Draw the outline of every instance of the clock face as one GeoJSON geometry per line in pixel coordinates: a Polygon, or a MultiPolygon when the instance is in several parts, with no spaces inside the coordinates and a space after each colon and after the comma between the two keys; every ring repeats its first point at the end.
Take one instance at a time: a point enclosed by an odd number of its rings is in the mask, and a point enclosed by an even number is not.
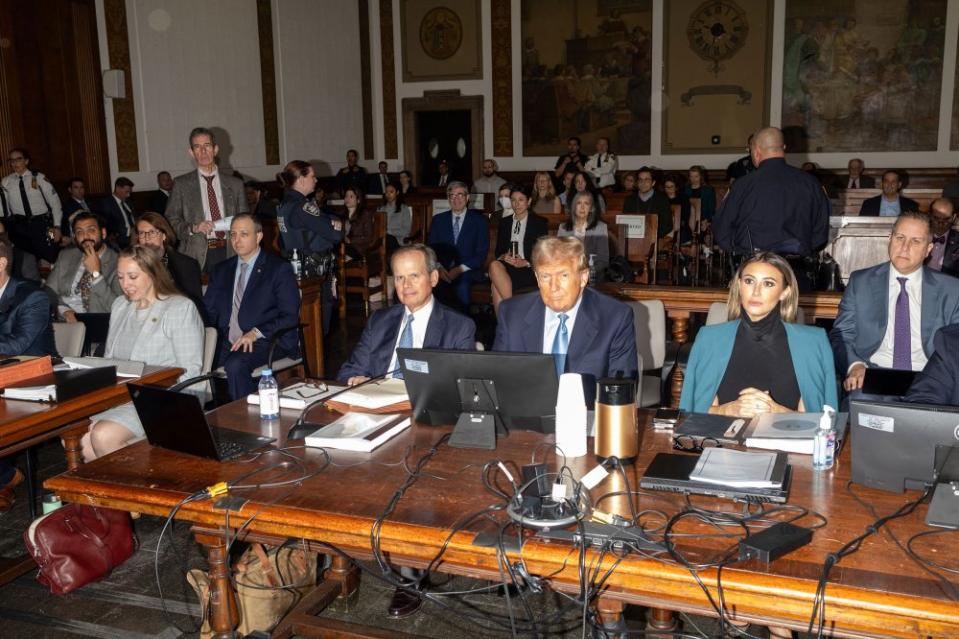
{"type": "Polygon", "coordinates": [[[707,0],[692,13],[687,28],[687,34],[691,48],[702,58],[712,62],[711,69],[716,74],[720,68],[719,62],[733,57],[745,43],[749,30],[748,22],[744,10],[731,0],[707,0]]]}

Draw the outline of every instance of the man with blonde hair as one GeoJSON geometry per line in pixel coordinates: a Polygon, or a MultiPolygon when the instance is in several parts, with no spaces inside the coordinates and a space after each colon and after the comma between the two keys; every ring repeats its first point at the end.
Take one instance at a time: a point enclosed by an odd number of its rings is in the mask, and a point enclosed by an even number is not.
{"type": "Polygon", "coordinates": [[[500,307],[493,351],[541,353],[551,354],[556,358],[557,374],[568,372],[582,374],[587,405],[593,405],[597,380],[606,377],[622,376],[637,379],[639,368],[637,358],[632,308],[621,302],[587,287],[590,273],[583,245],[576,237],[547,237],[539,239],[533,250],[532,260],[539,291],[517,296],[503,302],[500,307]]]}

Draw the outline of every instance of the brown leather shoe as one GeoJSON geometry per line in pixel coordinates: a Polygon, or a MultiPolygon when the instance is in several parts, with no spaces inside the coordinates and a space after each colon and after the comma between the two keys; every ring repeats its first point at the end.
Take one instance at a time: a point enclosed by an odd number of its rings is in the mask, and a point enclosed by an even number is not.
{"type": "Polygon", "coordinates": [[[23,473],[17,468],[15,468],[15,473],[12,479],[1,487],[0,485],[0,514],[6,513],[12,506],[15,501],[15,496],[14,491],[15,487],[22,483],[25,479],[23,473]]]}
{"type": "Polygon", "coordinates": [[[394,619],[402,619],[416,613],[422,604],[422,598],[418,595],[398,588],[394,591],[388,608],[389,616],[394,619]]]}

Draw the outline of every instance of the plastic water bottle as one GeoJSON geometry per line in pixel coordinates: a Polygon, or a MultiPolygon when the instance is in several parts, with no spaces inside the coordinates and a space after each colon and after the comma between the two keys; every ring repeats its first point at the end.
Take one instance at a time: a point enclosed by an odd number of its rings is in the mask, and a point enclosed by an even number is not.
{"type": "Polygon", "coordinates": [[[596,285],[598,278],[597,270],[595,264],[595,254],[589,254],[588,269],[589,267],[589,286],[594,287],[596,285]]]}
{"type": "Polygon", "coordinates": [[[827,470],[832,468],[834,464],[836,439],[837,433],[835,425],[835,410],[828,406],[824,406],[823,414],[820,419],[819,426],[814,437],[813,458],[812,463],[814,470],[827,470]]]}
{"type": "Polygon", "coordinates": [[[300,279],[302,271],[302,267],[300,259],[298,255],[297,249],[293,249],[291,260],[291,265],[293,269],[295,277],[298,279],[300,279]]]}
{"type": "Polygon", "coordinates": [[[261,373],[261,378],[258,387],[260,414],[261,419],[266,419],[270,420],[279,418],[280,409],[279,406],[279,393],[277,381],[273,376],[272,369],[266,367],[261,373]]]}

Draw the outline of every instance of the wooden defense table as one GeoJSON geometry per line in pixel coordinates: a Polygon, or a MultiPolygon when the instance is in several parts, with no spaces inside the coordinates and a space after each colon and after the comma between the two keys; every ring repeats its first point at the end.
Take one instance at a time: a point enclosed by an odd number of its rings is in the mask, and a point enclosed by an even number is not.
{"type": "MultiPolygon", "coordinates": [[[[332,544],[356,559],[370,559],[370,528],[407,475],[400,463],[406,453],[412,465],[449,429],[416,425],[371,454],[330,451],[335,464],[299,486],[234,492],[250,501],[229,516],[230,526],[239,526],[255,513],[242,538],[278,544],[288,539],[304,540],[315,551],[330,552],[316,541],[332,544]]],[[[784,636],[785,628],[804,629],[810,617],[818,578],[825,556],[862,532],[874,519],[847,491],[850,458],[847,446],[833,471],[813,473],[808,456],[794,455],[791,502],[824,514],[829,523],[814,533],[812,543],[770,564],[743,561],[723,570],[722,581],[727,617],[737,623],[755,622],[779,629],[774,636],[784,636]]],[[[826,597],[827,632],[844,637],[959,637],[959,606],[883,532],[868,539],[859,552],[844,559],[832,572],[826,597]]],[[[516,432],[500,440],[496,451],[457,449],[442,445],[382,527],[381,546],[392,564],[425,568],[450,532],[466,515],[502,501],[485,490],[480,479],[483,465],[492,458],[527,464],[538,445],[553,438],[530,432],[516,432]]],[[[267,454],[252,462],[217,463],[155,448],[141,442],[45,482],[64,499],[166,516],[185,497],[214,484],[283,461],[279,454],[267,454]]],[[[650,607],[650,629],[666,631],[676,626],[671,611],[715,615],[704,594],[688,570],[676,564],[631,554],[619,563],[595,603],[602,622],[618,617],[627,603],[650,607]]],[[[183,505],[176,518],[193,523],[196,539],[206,546],[211,570],[211,621],[216,637],[228,637],[236,622],[234,596],[229,582],[223,534],[225,513],[206,500],[183,505]]],[[[356,569],[336,555],[323,583],[281,622],[273,637],[321,631],[331,636],[367,636],[346,633],[345,623],[308,616],[339,595],[350,595],[359,584],[356,569]]],[[[527,540],[521,555],[533,575],[547,576],[548,587],[575,595],[579,590],[577,553],[569,543],[527,540]]],[[[439,568],[441,572],[501,581],[495,549],[473,546],[475,532],[497,530],[487,520],[479,520],[453,536],[439,568]]],[[[210,423],[280,437],[296,417],[285,408],[279,422],[260,422],[256,407],[234,402],[210,415],[210,423]]],[[[633,491],[654,453],[670,448],[670,435],[649,429],[649,414],[642,412],[643,446],[638,461],[626,471],[633,491]]],[[[852,490],[881,514],[889,514],[917,494],[895,495],[855,486],[852,490]]],[[[682,509],[682,498],[676,494],[643,492],[635,497],[637,509],[655,509],[670,515],[682,509]]],[[[923,529],[925,505],[887,527],[902,541],[923,529]]],[[[952,566],[955,562],[948,535],[920,545],[919,551],[952,566]]],[[[714,555],[731,541],[715,539],[683,542],[691,551],[714,555]]],[[[595,498],[624,488],[621,474],[612,473],[591,492],[595,498]]],[[[597,507],[628,515],[627,498],[612,496],[597,507]]],[[[298,448],[290,451],[312,466],[323,463],[321,451],[298,448]]],[[[580,477],[595,464],[591,456],[568,461],[575,476],[580,477]]],[[[729,511],[740,510],[733,502],[700,498],[696,505],[729,511]]],[[[700,575],[716,599],[716,572],[704,569],[700,575]]],[[[540,446],[537,456],[554,470],[558,462],[540,446]]],[[[291,477],[273,471],[255,479],[263,482],[291,477]]],[[[815,519],[808,517],[796,523],[813,526],[815,519]]],[[[613,565],[608,554],[602,566],[613,565]]],[[[519,556],[510,551],[511,564],[519,556]]]]}

